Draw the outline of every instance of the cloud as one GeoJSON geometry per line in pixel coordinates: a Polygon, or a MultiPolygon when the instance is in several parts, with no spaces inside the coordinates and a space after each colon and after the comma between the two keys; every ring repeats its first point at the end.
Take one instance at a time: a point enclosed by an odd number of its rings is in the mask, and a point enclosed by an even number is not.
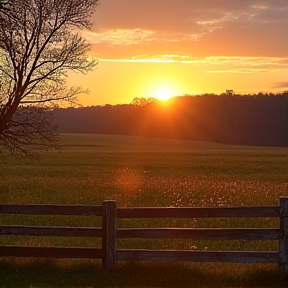
{"type": "Polygon", "coordinates": [[[139,55],[134,57],[123,59],[101,59],[101,61],[106,62],[111,62],[140,63],[161,63],[165,64],[174,63],[191,64],[195,64],[199,63],[199,59],[197,58],[193,58],[189,56],[173,55],[156,55],[152,56],[144,55],[139,55]]]}
{"type": "Polygon", "coordinates": [[[288,89],[288,81],[286,82],[279,82],[275,83],[270,87],[273,88],[279,88],[288,89]]]}
{"type": "Polygon", "coordinates": [[[134,57],[123,59],[100,59],[100,61],[105,62],[137,63],[162,63],[164,64],[175,63],[191,65],[200,65],[207,68],[206,73],[250,73],[269,72],[288,71],[288,58],[259,57],[235,57],[215,56],[205,57],[201,58],[184,55],[156,55],[152,56],[146,55],[139,55],[134,57]]]}
{"type": "Polygon", "coordinates": [[[248,73],[271,72],[288,71],[288,58],[260,57],[207,57],[208,60],[210,60],[210,64],[214,64],[214,66],[220,65],[221,69],[212,69],[206,72],[211,73],[248,73]]]}
{"type": "MultiPolygon", "coordinates": [[[[154,40],[160,35],[160,41],[163,41],[163,35],[170,39],[169,33],[176,34],[181,42],[183,38],[194,39],[223,28],[235,30],[235,25],[229,25],[232,23],[237,23],[237,29],[246,28],[249,24],[253,23],[254,25],[266,23],[280,22],[287,23],[287,13],[288,5],[287,0],[263,0],[259,1],[253,0],[238,1],[224,0],[201,0],[203,1],[189,0],[168,1],[166,0],[104,0],[99,7],[99,13],[96,13],[96,20],[99,19],[95,27],[101,28],[102,32],[106,30],[115,33],[117,30],[130,31],[138,30],[143,32],[148,31],[156,34],[154,40]]],[[[255,28],[250,25],[250,29],[255,28]]],[[[144,40],[146,35],[144,32],[144,40]]],[[[114,39],[111,40],[115,44],[114,39]]]]}
{"type": "Polygon", "coordinates": [[[86,38],[89,43],[93,44],[97,44],[118,45],[127,45],[138,44],[139,42],[152,41],[155,37],[154,32],[149,30],[135,29],[104,29],[96,32],[90,31],[84,31],[80,33],[86,38]]]}
{"type": "Polygon", "coordinates": [[[157,42],[157,43],[166,42],[192,41],[197,40],[197,38],[200,36],[196,34],[183,34],[171,33],[163,31],[159,31],[145,30],[138,28],[133,29],[103,29],[96,31],[84,31],[78,32],[91,44],[95,44],[118,45],[134,45],[142,43],[157,42]]]}
{"type": "MultiPolygon", "coordinates": [[[[286,35],[288,24],[288,0],[247,0],[243,1],[219,0],[179,0],[175,1],[159,0],[104,0],[99,6],[99,10],[95,15],[95,23],[94,30],[82,33],[93,46],[92,49],[104,58],[128,58],[138,54],[147,54],[151,55],[160,53],[189,55],[201,57],[213,55],[246,56],[258,56],[283,57],[287,56],[288,39],[286,35]]],[[[162,61],[162,59],[154,59],[153,61],[162,61]]],[[[230,71],[230,66],[225,70],[230,71]]],[[[241,70],[246,72],[245,67],[241,70]]]]}
{"type": "MultiPolygon", "coordinates": [[[[236,7],[216,8],[207,8],[198,10],[196,17],[196,24],[200,26],[202,31],[202,35],[213,32],[220,29],[225,29],[229,31],[233,32],[245,31],[250,24],[250,30],[256,30],[258,26],[259,28],[263,28],[262,24],[267,24],[269,25],[277,23],[282,23],[283,29],[287,22],[287,16],[288,4],[287,4],[281,8],[279,6],[275,6],[272,2],[267,1],[262,4],[251,4],[244,7],[236,7]]],[[[190,21],[194,21],[192,17],[190,21]]]]}

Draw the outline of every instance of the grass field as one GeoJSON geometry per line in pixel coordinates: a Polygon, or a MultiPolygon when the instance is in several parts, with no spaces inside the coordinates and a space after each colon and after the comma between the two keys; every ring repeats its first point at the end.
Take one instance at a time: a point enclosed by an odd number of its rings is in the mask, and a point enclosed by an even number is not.
{"type": "MultiPolygon", "coordinates": [[[[232,206],[277,205],[280,196],[288,196],[288,148],[282,148],[231,146],[205,142],[152,139],[134,137],[97,135],[68,135],[61,135],[62,150],[50,153],[38,161],[21,161],[2,156],[0,167],[0,204],[85,204],[100,205],[102,201],[110,199],[117,200],[118,206],[214,206],[232,206]]],[[[286,287],[276,265],[157,263],[120,263],[116,272],[112,274],[102,272],[100,261],[76,260],[0,259],[0,287],[173,287],[191,287],[191,282],[199,287],[268,287],[286,287]]],[[[256,242],[246,241],[230,243],[202,241],[192,242],[188,240],[182,241],[128,241],[121,240],[118,247],[189,249],[218,249],[224,246],[229,250],[277,250],[277,244],[272,241],[256,242]]],[[[1,216],[0,224],[51,225],[96,226],[100,220],[89,217],[65,217],[1,216]]],[[[85,239],[80,242],[78,238],[21,237],[1,236],[0,244],[43,245],[87,246],[92,247],[101,245],[94,239],[85,239]]],[[[193,227],[226,227],[232,225],[248,227],[253,225],[274,227],[277,223],[268,219],[255,219],[248,223],[235,218],[233,222],[212,220],[206,221],[172,221],[168,220],[147,221],[150,226],[179,225],[193,227]]],[[[148,225],[140,220],[137,223],[126,221],[118,225],[148,225]]]]}

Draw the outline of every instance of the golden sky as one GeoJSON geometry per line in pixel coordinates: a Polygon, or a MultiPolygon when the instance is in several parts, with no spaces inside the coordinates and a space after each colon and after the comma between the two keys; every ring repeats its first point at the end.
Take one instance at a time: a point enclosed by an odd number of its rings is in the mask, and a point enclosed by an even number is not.
{"type": "Polygon", "coordinates": [[[99,62],[95,70],[87,75],[69,74],[68,84],[79,85],[90,90],[90,94],[80,97],[79,102],[84,105],[122,104],[129,103],[136,97],[156,97],[162,91],[178,96],[186,94],[213,93],[221,93],[229,89],[233,89],[237,93],[280,92],[288,89],[288,39],[287,35],[288,19],[288,0],[137,0],[101,0],[95,15],[93,30],[82,32],[92,46],[90,55],[97,58],[99,62]]]}

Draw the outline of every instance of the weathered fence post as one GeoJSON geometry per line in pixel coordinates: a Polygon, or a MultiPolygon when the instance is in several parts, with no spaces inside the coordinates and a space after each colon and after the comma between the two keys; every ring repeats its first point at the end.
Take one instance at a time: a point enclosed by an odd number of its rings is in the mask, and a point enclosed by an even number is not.
{"type": "Polygon", "coordinates": [[[103,206],[102,227],[103,231],[102,240],[102,248],[103,254],[102,263],[102,267],[107,270],[112,270],[115,268],[116,260],[116,234],[117,224],[116,226],[117,218],[117,208],[116,201],[112,200],[107,200],[109,201],[103,201],[103,206]]]}
{"type": "Polygon", "coordinates": [[[280,269],[286,274],[288,274],[288,198],[280,198],[280,233],[281,237],[280,241],[279,246],[280,269]]]}

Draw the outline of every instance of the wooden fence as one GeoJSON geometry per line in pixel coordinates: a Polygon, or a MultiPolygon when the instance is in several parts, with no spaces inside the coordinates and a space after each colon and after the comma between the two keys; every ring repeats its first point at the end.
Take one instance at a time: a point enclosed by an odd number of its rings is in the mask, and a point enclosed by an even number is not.
{"type": "Polygon", "coordinates": [[[187,208],[173,208],[169,207],[153,208],[117,208],[116,201],[103,201],[102,206],[48,205],[0,205],[0,214],[20,214],[43,215],[73,215],[102,217],[102,227],[83,227],[13,226],[0,226],[0,235],[23,235],[44,236],[97,237],[102,238],[102,248],[92,248],[43,247],[27,247],[0,245],[0,257],[39,257],[62,258],[94,258],[102,259],[103,268],[111,270],[115,268],[117,260],[165,261],[169,260],[178,261],[205,262],[263,263],[278,263],[283,272],[288,273],[288,198],[280,198],[279,206],[251,207],[187,208]],[[278,251],[229,251],[167,250],[117,249],[117,241],[121,238],[146,238],[195,239],[243,240],[279,240],[279,247],[278,251]],[[223,218],[274,217],[279,218],[280,227],[274,228],[143,228],[117,228],[117,219],[127,218],[218,218],[223,218]]]}

